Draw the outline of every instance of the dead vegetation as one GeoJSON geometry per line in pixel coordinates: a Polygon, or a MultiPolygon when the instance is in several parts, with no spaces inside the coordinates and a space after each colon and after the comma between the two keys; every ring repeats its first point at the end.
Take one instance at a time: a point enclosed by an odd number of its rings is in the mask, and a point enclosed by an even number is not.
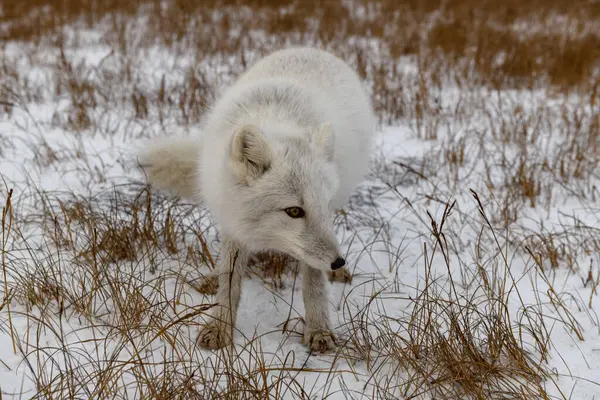
{"type": "Polygon", "coordinates": [[[190,1],[25,0],[4,2],[0,8],[0,123],[15,134],[0,129],[2,169],[25,163],[29,172],[20,182],[8,182],[0,191],[5,204],[2,214],[2,299],[0,303],[1,335],[8,336],[37,392],[23,394],[32,398],[153,398],[244,399],[329,397],[523,399],[569,398],[551,364],[553,328],[557,324],[580,342],[595,328],[592,305],[600,284],[598,221],[560,213],[560,200],[572,199],[591,216],[597,215],[600,124],[600,91],[599,2],[590,1],[411,1],[331,0],[327,2],[247,0],[190,1]],[[256,59],[274,49],[300,43],[321,45],[348,59],[368,83],[381,124],[399,124],[432,148],[407,160],[379,157],[370,180],[335,219],[355,267],[353,284],[336,292],[343,346],[329,360],[314,360],[296,350],[302,324],[295,294],[298,278],[283,256],[261,255],[251,273],[268,295],[260,299],[285,306],[264,324],[234,349],[212,353],[200,351],[195,344],[195,329],[212,300],[194,290],[217,262],[219,237],[204,209],[158,194],[128,175],[133,168],[125,153],[111,153],[143,137],[193,130],[217,92],[256,59]],[[581,290],[590,291],[584,302],[571,299],[553,281],[552,274],[562,270],[583,274],[581,290]],[[534,298],[523,298],[523,278],[512,275],[513,262],[541,277],[534,298]],[[68,176],[71,186],[42,190],[32,171],[45,180],[68,176]],[[406,283],[402,275],[411,268],[419,269],[420,280],[406,283]],[[266,336],[282,343],[277,349],[262,347],[266,336]],[[387,198],[395,202],[390,216],[379,207],[387,198]],[[14,162],[9,157],[18,148],[29,154],[14,162]],[[544,222],[549,215],[560,220],[559,229],[544,222]],[[393,229],[402,229],[400,243],[391,237],[393,229]],[[364,262],[375,266],[368,274],[358,266],[364,262]],[[547,215],[533,220],[532,209],[547,215]]]}

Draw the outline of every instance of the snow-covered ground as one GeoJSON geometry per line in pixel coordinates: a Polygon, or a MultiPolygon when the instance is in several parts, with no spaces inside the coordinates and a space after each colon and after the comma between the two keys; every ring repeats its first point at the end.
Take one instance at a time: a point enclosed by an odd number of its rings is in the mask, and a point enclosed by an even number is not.
{"type": "MultiPolygon", "coordinates": [[[[156,135],[194,133],[198,107],[190,98],[210,95],[201,80],[222,88],[241,68],[217,56],[200,60],[156,46],[124,54],[102,41],[101,33],[68,28],[64,59],[57,48],[9,42],[3,51],[4,63],[19,67],[15,74],[0,77],[11,110],[0,114],[0,199],[4,204],[12,188],[12,209],[4,217],[1,291],[11,299],[0,307],[0,387],[3,397],[53,397],[139,398],[143,392],[157,398],[192,385],[200,396],[214,396],[214,390],[256,390],[283,398],[443,398],[449,365],[459,369],[468,352],[457,332],[470,332],[483,357],[470,359],[497,369],[484,398],[501,398],[516,385],[535,386],[521,371],[548,375],[539,385],[553,398],[592,399],[600,397],[600,297],[598,175],[596,139],[598,111],[593,100],[542,90],[493,90],[446,81],[423,89],[417,64],[409,59],[378,61],[399,64],[394,78],[404,115],[380,127],[370,175],[338,218],[339,233],[354,278],[351,284],[332,283],[330,297],[333,322],[341,342],[338,354],[310,355],[300,341],[302,325],[301,277],[285,271],[281,288],[257,272],[245,279],[234,350],[212,352],[199,349],[194,342],[202,306],[212,302],[188,284],[207,272],[197,234],[201,231],[214,257],[218,257],[218,230],[203,209],[154,192],[148,202],[142,173],[135,167],[135,151],[143,140],[156,135]],[[116,239],[125,256],[102,255],[105,231],[121,227],[116,239]],[[161,229],[153,242],[133,227],[168,227],[173,221],[175,242],[161,229]],[[96,218],[88,225],[76,216],[77,206],[96,218]],[[443,234],[436,242],[429,213],[443,234]],[[444,218],[444,209],[456,200],[451,213],[444,218]],[[510,343],[527,351],[516,355],[510,343]],[[171,97],[160,100],[161,86],[171,97]],[[515,339],[493,338],[497,332],[515,339]],[[183,89],[196,81],[196,89],[183,89]],[[150,214],[156,219],[146,226],[150,214]]],[[[463,371],[476,375],[473,365],[463,371]]]]}

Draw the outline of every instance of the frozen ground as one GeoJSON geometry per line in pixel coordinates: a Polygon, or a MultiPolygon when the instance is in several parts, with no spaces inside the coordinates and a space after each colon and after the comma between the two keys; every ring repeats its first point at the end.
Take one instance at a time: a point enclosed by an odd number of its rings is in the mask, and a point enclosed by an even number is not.
{"type": "MultiPolygon", "coordinates": [[[[446,398],[462,390],[489,398],[531,398],[545,390],[550,398],[593,399],[600,397],[599,253],[598,158],[595,137],[599,123],[595,95],[559,95],[548,90],[495,90],[443,80],[435,83],[419,74],[419,66],[411,59],[372,61],[381,64],[395,62],[399,66],[388,87],[397,87],[397,105],[404,109],[379,128],[371,173],[336,221],[354,280],[348,285],[333,283],[330,310],[342,346],[336,354],[310,356],[300,341],[302,325],[301,277],[288,270],[274,278],[258,268],[245,280],[234,349],[212,352],[199,349],[194,342],[203,307],[213,300],[196,292],[192,283],[209,270],[199,236],[203,237],[214,258],[218,256],[218,231],[204,210],[154,191],[149,199],[142,174],[135,167],[135,148],[149,136],[193,133],[203,106],[194,103],[193,96],[211,98],[207,86],[222,87],[241,69],[236,60],[210,56],[201,60],[156,45],[125,54],[101,40],[103,33],[69,28],[64,55],[56,48],[9,42],[3,50],[4,63],[18,67],[15,73],[1,76],[7,106],[0,114],[0,198],[4,204],[12,188],[11,206],[5,206],[2,235],[2,292],[7,300],[0,308],[0,390],[5,398],[173,398],[175,392],[207,398],[244,391],[249,398],[446,398]],[[449,216],[444,212],[455,201],[449,216]]],[[[249,63],[259,55],[248,50],[249,63]]]]}

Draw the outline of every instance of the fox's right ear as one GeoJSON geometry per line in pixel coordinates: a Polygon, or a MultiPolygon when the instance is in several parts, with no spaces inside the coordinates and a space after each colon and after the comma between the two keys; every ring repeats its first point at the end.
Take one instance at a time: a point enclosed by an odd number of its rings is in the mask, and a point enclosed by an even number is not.
{"type": "Polygon", "coordinates": [[[259,128],[253,125],[245,125],[236,131],[232,139],[230,149],[230,155],[233,166],[233,172],[240,183],[247,183],[261,176],[270,168],[273,156],[270,148],[264,135],[259,128]]]}

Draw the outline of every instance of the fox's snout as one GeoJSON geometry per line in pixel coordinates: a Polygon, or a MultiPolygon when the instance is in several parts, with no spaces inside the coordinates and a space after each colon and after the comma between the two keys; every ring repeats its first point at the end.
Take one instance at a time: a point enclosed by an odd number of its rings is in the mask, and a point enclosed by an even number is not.
{"type": "Polygon", "coordinates": [[[314,228],[308,230],[302,235],[296,239],[300,246],[294,246],[288,250],[291,255],[304,262],[314,268],[326,271],[336,270],[341,268],[346,265],[346,260],[342,257],[340,247],[336,237],[332,232],[333,229],[329,230],[324,229],[320,231],[314,228]]]}
{"type": "Polygon", "coordinates": [[[342,257],[339,243],[333,231],[334,231],[332,224],[331,226],[327,226],[313,227],[310,231],[313,240],[306,242],[308,253],[317,261],[317,265],[313,265],[313,267],[327,271],[328,270],[336,270],[342,268],[346,263],[345,259],[342,257]]]}

